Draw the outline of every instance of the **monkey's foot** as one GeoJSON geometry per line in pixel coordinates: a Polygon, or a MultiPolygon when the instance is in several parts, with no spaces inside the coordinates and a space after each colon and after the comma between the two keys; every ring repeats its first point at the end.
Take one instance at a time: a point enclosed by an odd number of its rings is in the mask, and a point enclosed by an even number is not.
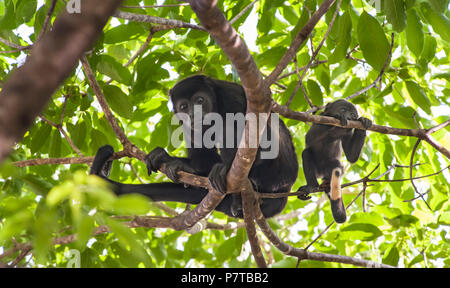
{"type": "Polygon", "coordinates": [[[314,192],[312,191],[316,188],[315,187],[309,186],[303,186],[299,188],[297,192],[301,192],[302,193],[297,196],[298,198],[299,199],[305,201],[311,199],[311,196],[308,195],[314,192]]]}
{"type": "Polygon", "coordinates": [[[227,192],[226,178],[228,171],[228,169],[226,165],[222,163],[218,163],[213,166],[208,176],[208,179],[211,186],[216,190],[223,194],[227,192]]]}

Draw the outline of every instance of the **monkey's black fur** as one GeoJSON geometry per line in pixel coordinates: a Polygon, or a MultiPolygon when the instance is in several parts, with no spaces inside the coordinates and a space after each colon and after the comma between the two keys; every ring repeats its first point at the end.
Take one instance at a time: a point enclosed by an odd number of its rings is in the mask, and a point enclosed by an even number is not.
{"type": "MultiPolygon", "coordinates": [[[[227,113],[246,113],[246,98],[243,88],[238,84],[214,79],[200,75],[187,78],[177,83],[170,91],[170,96],[175,112],[184,112],[193,118],[194,112],[193,105],[201,105],[203,115],[210,112],[217,112],[224,120],[227,113]]],[[[187,148],[187,158],[170,157],[164,149],[158,147],[149,153],[147,157],[147,165],[149,174],[165,164],[167,175],[173,182],[178,182],[177,171],[184,171],[203,176],[207,176],[212,186],[222,193],[226,193],[226,175],[236,154],[237,148],[221,148],[219,154],[217,148],[187,148]]],[[[279,131],[273,131],[270,125],[267,125],[269,137],[278,137],[279,153],[275,159],[261,159],[261,147],[249,174],[249,178],[257,192],[264,193],[278,193],[289,192],[296,179],[298,172],[298,163],[296,154],[289,131],[281,119],[279,122],[279,131]]],[[[197,204],[204,198],[208,191],[202,188],[186,187],[181,183],[122,184],[111,180],[107,178],[111,164],[108,160],[113,153],[112,147],[107,145],[100,148],[97,153],[91,169],[91,174],[96,174],[106,179],[113,184],[114,192],[118,195],[136,193],[144,195],[155,201],[172,201],[186,203],[197,204]]],[[[216,209],[230,216],[242,218],[241,199],[240,195],[227,195],[216,209]]],[[[259,204],[265,217],[271,217],[281,212],[287,202],[287,198],[280,198],[274,199],[264,198],[259,204]]],[[[240,131],[235,130],[234,141],[236,145],[240,140],[240,131]]],[[[204,126],[200,128],[202,135],[208,127],[204,126]]],[[[223,131],[227,129],[225,119],[223,131]]],[[[226,133],[223,140],[226,144],[226,133]]],[[[192,134],[195,128],[191,128],[192,134]]],[[[190,123],[182,123],[186,125],[190,123]]]]}
{"type": "MultiPolygon", "coordinates": [[[[325,182],[331,183],[334,170],[334,176],[339,182],[343,172],[343,167],[340,161],[341,155],[343,150],[348,161],[352,163],[356,162],[360,155],[366,136],[366,131],[358,129],[351,129],[320,124],[313,124],[306,135],[306,147],[302,153],[303,169],[307,183],[307,185],[300,187],[299,191],[303,191],[306,195],[310,193],[319,186],[317,179],[318,177],[323,178],[325,182]]],[[[333,117],[339,119],[344,127],[348,120],[354,120],[361,121],[365,128],[369,128],[373,123],[368,119],[363,117],[358,118],[358,113],[355,106],[346,100],[341,99],[334,102],[327,104],[325,110],[321,115],[333,117]]],[[[328,187],[326,191],[330,201],[334,219],[339,223],[345,222],[346,218],[346,214],[340,193],[338,198],[332,199],[333,189],[328,187]]],[[[300,199],[308,199],[304,196],[299,196],[300,199]]]]}

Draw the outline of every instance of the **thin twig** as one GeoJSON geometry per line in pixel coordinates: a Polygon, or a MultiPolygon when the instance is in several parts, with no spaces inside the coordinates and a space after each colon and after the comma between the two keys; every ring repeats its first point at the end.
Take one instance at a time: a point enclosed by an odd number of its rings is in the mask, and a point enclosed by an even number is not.
{"type": "Polygon", "coordinates": [[[43,115],[39,115],[40,118],[47,123],[55,128],[61,133],[68,143],[72,148],[80,157],[84,157],[83,153],[80,150],[73,142],[64,129],[63,129],[61,124],[57,124],[48,119],[44,116],[43,115]]]}
{"type": "MultiPolygon", "coordinates": [[[[394,33],[392,33],[391,36],[391,43],[389,52],[384,64],[377,78],[368,86],[345,98],[347,100],[349,100],[361,95],[366,92],[370,89],[376,86],[379,81],[381,83],[382,78],[386,68],[388,67],[392,55],[394,44],[394,33]]],[[[380,87],[381,89],[381,84],[380,87]]]]}
{"type": "MultiPolygon", "coordinates": [[[[6,45],[13,48],[18,49],[13,51],[21,51],[31,49],[32,45],[23,46],[15,44],[16,43],[10,42],[10,41],[0,37],[0,42],[1,42],[6,45]]],[[[2,51],[4,52],[13,53],[10,51],[2,51]]]]}
{"type": "Polygon", "coordinates": [[[414,182],[413,177],[413,166],[414,156],[421,141],[421,139],[418,139],[412,151],[410,163],[410,180],[413,187],[415,191],[422,199],[425,203],[428,208],[432,211],[433,211],[423,196],[418,190],[414,182]]]}
{"type": "MultiPolygon", "coordinates": [[[[331,31],[334,24],[336,18],[339,12],[340,7],[343,0],[339,0],[337,4],[335,12],[328,26],[328,28],[322,40],[315,51],[314,49],[313,52],[312,56],[302,74],[300,78],[299,79],[300,87],[301,87],[304,94],[304,96],[308,103],[311,108],[315,107],[311,100],[306,93],[306,89],[304,88],[303,81],[306,74],[314,62],[319,52],[331,31]]],[[[289,100],[292,101],[292,99],[289,100]]]]}
{"type": "Polygon", "coordinates": [[[50,20],[55,8],[57,0],[52,0],[52,1],[48,10],[44,23],[38,36],[36,40],[36,42],[39,42],[45,33],[50,22],[50,20]]]}
{"type": "Polygon", "coordinates": [[[258,0],[254,0],[248,5],[234,17],[228,22],[231,24],[233,24],[238,20],[247,12],[251,9],[252,9],[254,5],[258,0]]]}
{"type": "Polygon", "coordinates": [[[310,34],[316,25],[325,13],[329,10],[336,0],[325,0],[320,6],[319,8],[301,30],[299,31],[286,52],[282,57],[275,68],[269,76],[265,80],[266,85],[269,86],[273,84],[277,80],[279,76],[291,61],[291,60],[297,52],[297,51],[304,42],[306,40],[307,40],[310,34]]]}

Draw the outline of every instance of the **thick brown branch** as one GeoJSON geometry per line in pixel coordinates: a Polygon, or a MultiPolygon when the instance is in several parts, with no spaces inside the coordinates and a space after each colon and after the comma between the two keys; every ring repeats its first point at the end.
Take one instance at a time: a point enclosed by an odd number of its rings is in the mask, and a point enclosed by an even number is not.
{"type": "Polygon", "coordinates": [[[204,31],[206,30],[204,28],[197,25],[184,22],[177,20],[168,19],[147,15],[130,13],[128,12],[118,11],[114,14],[114,18],[115,17],[132,21],[137,22],[151,23],[163,25],[172,26],[178,28],[189,28],[204,31]]]}
{"type": "MultiPolygon", "coordinates": [[[[270,110],[269,100],[271,95],[270,87],[265,85],[259,70],[245,43],[229,22],[228,23],[223,13],[216,7],[216,1],[210,0],[194,0],[190,2],[193,9],[202,24],[216,41],[228,57],[236,69],[238,73],[245,91],[247,99],[247,113],[253,113],[257,115],[260,113],[268,113],[270,110]]],[[[245,133],[246,137],[242,137],[242,142],[237,152],[231,168],[227,177],[227,190],[232,191],[239,190],[239,186],[247,177],[257,153],[257,149],[253,148],[244,148],[250,146],[244,144],[248,142],[248,125],[246,125],[245,133]]],[[[259,123],[259,131],[258,135],[261,136],[263,131],[261,128],[265,127],[265,123],[259,123]]],[[[257,142],[261,138],[258,137],[257,142]]]]}
{"type": "Polygon", "coordinates": [[[117,0],[81,0],[81,13],[69,14],[65,12],[55,21],[53,30],[45,35],[40,42],[34,46],[30,55],[24,65],[19,68],[9,77],[0,93],[0,164],[8,154],[9,155],[12,145],[21,140],[25,132],[33,123],[35,118],[44,108],[53,93],[76,66],[79,58],[93,43],[100,34],[103,27],[121,1],[117,0]]]}

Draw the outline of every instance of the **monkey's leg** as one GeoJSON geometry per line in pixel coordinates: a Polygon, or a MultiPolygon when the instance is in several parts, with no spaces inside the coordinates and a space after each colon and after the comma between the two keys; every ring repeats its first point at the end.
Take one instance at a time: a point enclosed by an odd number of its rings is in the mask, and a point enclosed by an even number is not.
{"type": "Polygon", "coordinates": [[[333,217],[337,223],[344,223],[346,220],[346,212],[344,204],[343,204],[341,188],[341,181],[343,173],[343,169],[341,167],[337,167],[332,170],[332,173],[330,183],[330,191],[331,192],[327,193],[330,199],[331,208],[333,217]]]}
{"type": "Polygon", "coordinates": [[[298,196],[299,199],[303,200],[307,200],[311,198],[308,194],[312,193],[313,189],[319,187],[316,174],[317,172],[317,168],[315,164],[315,160],[314,155],[311,149],[307,148],[302,152],[303,168],[304,173],[307,183],[307,185],[299,188],[298,191],[302,191],[304,194],[298,196]]]}

